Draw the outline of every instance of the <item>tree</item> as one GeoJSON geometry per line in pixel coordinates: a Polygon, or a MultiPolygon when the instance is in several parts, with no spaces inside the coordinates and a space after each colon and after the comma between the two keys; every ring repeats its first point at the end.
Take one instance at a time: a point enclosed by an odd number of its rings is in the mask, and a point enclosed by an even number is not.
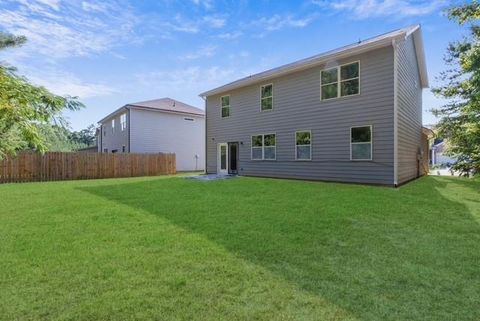
{"type": "Polygon", "coordinates": [[[95,125],[91,124],[85,129],[78,131],[71,132],[70,136],[69,137],[71,142],[76,144],[79,145],[84,145],[81,147],[85,147],[94,146],[96,142],[96,129],[95,125]]]}
{"type": "Polygon", "coordinates": [[[480,16],[480,4],[475,0],[470,3],[448,9],[448,17],[462,26],[466,26],[469,34],[461,40],[449,44],[444,62],[451,67],[442,73],[439,78],[442,82],[441,86],[432,90],[439,97],[446,98],[449,102],[438,109],[433,110],[434,115],[442,117],[436,127],[439,136],[445,138],[447,142],[447,153],[458,158],[454,168],[466,174],[471,173],[476,174],[480,173],[480,27],[478,23],[480,16]]]}
{"type": "MultiPolygon", "coordinates": [[[[24,77],[17,75],[15,69],[0,62],[0,159],[14,154],[18,151],[26,148],[44,152],[49,148],[44,133],[41,129],[47,124],[56,124],[62,126],[66,124],[65,120],[61,117],[61,111],[66,109],[73,110],[77,110],[84,106],[78,101],[76,97],[63,97],[52,94],[46,88],[33,85],[24,77]]],[[[6,33],[0,32],[0,50],[21,45],[26,41],[25,37],[17,37],[6,33]]]]}

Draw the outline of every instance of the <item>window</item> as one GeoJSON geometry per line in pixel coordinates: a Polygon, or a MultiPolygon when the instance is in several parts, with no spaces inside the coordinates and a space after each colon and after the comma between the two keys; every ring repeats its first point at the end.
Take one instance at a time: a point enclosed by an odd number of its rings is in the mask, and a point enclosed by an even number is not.
{"type": "Polygon", "coordinates": [[[104,153],[108,153],[108,149],[106,148],[104,148],[104,153]]]}
{"type": "Polygon", "coordinates": [[[115,149],[110,152],[114,153],[117,153],[118,151],[118,149],[115,149]]]}
{"type": "Polygon", "coordinates": [[[311,132],[309,131],[298,131],[295,133],[296,145],[296,160],[311,160],[311,132]]]}
{"type": "Polygon", "coordinates": [[[126,151],[126,146],[124,145],[122,145],[122,153],[125,153],[126,151]]]}
{"type": "Polygon", "coordinates": [[[221,112],[222,118],[231,116],[230,115],[230,96],[229,95],[225,96],[222,96],[221,99],[221,112]]]}
{"type": "Polygon", "coordinates": [[[351,127],[351,160],[372,160],[372,126],[364,126],[360,127],[351,127]]]}
{"type": "Polygon", "coordinates": [[[263,159],[263,135],[255,135],[257,136],[252,136],[252,145],[251,156],[252,160],[259,160],[263,159]]]}
{"type": "Polygon", "coordinates": [[[265,134],[263,135],[256,135],[252,136],[251,159],[254,160],[276,160],[276,134],[265,134]]]}
{"type": "Polygon", "coordinates": [[[126,120],[126,114],[122,114],[120,117],[120,122],[121,130],[123,131],[125,130],[127,125],[126,120]]]}
{"type": "Polygon", "coordinates": [[[321,71],[321,100],[324,100],[341,97],[359,94],[359,81],[360,65],[358,61],[353,63],[347,64],[321,71]]]}
{"type": "Polygon", "coordinates": [[[184,118],[185,121],[194,121],[194,119],[192,118],[184,118]]]}
{"type": "Polygon", "coordinates": [[[273,108],[273,86],[272,84],[268,84],[261,87],[261,111],[265,111],[274,109],[273,108]]]}
{"type": "Polygon", "coordinates": [[[112,133],[114,133],[115,129],[115,119],[112,119],[111,124],[112,133]]]}

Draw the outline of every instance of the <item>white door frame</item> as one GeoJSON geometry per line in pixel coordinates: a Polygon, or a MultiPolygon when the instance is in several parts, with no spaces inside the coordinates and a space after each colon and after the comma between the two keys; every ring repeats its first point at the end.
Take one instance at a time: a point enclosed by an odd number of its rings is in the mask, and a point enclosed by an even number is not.
{"type": "Polygon", "coordinates": [[[226,175],[228,174],[228,144],[226,143],[219,143],[217,146],[217,174],[226,175]],[[221,150],[222,146],[225,146],[225,150],[226,152],[225,156],[226,158],[225,163],[225,167],[223,170],[221,167],[221,150]]]}

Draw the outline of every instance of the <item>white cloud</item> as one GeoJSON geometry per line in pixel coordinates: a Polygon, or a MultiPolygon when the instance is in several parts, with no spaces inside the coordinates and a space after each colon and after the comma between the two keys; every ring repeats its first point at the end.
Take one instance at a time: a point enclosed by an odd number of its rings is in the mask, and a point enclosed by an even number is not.
{"type": "Polygon", "coordinates": [[[206,24],[212,28],[220,28],[224,27],[226,23],[226,19],[222,17],[218,16],[205,16],[203,19],[206,24]]]}
{"type": "Polygon", "coordinates": [[[260,29],[259,32],[255,33],[253,37],[261,38],[267,35],[268,33],[280,30],[286,28],[303,28],[309,25],[314,19],[314,14],[303,18],[297,18],[292,15],[285,15],[275,14],[268,17],[263,17],[252,22],[251,25],[260,29]]]}
{"type": "Polygon", "coordinates": [[[112,0],[103,1],[100,5],[87,2],[48,0],[17,0],[12,8],[3,8],[0,12],[0,27],[9,32],[20,35],[25,35],[28,40],[26,45],[20,50],[33,56],[44,55],[50,58],[59,58],[75,56],[84,56],[107,51],[120,43],[133,39],[133,29],[136,19],[130,11],[130,7],[121,0],[116,1],[112,0]],[[90,12],[95,10],[95,16],[90,12]]]}
{"type": "Polygon", "coordinates": [[[398,17],[419,16],[429,14],[441,8],[447,3],[446,0],[422,0],[418,1],[406,0],[346,0],[333,2],[325,0],[312,0],[313,3],[322,7],[325,7],[333,9],[337,11],[348,11],[353,13],[355,18],[360,19],[364,19],[374,17],[393,16],[398,17]]]}
{"type": "Polygon", "coordinates": [[[191,20],[184,18],[181,14],[176,14],[171,21],[161,22],[160,24],[160,28],[169,29],[174,31],[188,33],[192,33],[194,34],[199,32],[200,30],[200,22],[197,20],[191,20]]]}
{"type": "Polygon", "coordinates": [[[194,4],[198,6],[202,6],[207,9],[211,9],[213,6],[213,0],[191,0],[194,4]]]}
{"type": "Polygon", "coordinates": [[[210,57],[214,56],[216,52],[217,46],[210,45],[201,47],[197,50],[196,51],[186,55],[182,56],[181,59],[190,60],[192,60],[200,58],[210,57]]]}
{"type": "Polygon", "coordinates": [[[100,3],[96,3],[92,2],[82,1],[81,6],[82,4],[82,9],[88,12],[104,12],[107,10],[107,6],[104,4],[100,3]]]}
{"type": "Polygon", "coordinates": [[[169,95],[181,97],[186,93],[190,93],[194,96],[203,91],[209,89],[222,85],[232,80],[246,75],[245,72],[237,70],[236,68],[217,66],[208,67],[194,66],[193,67],[164,71],[154,71],[142,74],[137,74],[136,78],[139,82],[141,86],[149,89],[163,95],[169,95]]]}
{"type": "Polygon", "coordinates": [[[235,31],[233,32],[228,32],[220,34],[217,37],[221,39],[231,40],[236,39],[242,36],[243,34],[243,32],[239,31],[235,31]]]}
{"type": "Polygon", "coordinates": [[[246,58],[250,57],[250,52],[245,50],[243,50],[237,53],[233,53],[228,56],[229,58],[230,59],[235,60],[241,58],[246,58]]]}
{"type": "Polygon", "coordinates": [[[27,76],[30,81],[35,84],[46,87],[50,91],[55,94],[64,96],[66,95],[77,96],[81,99],[85,99],[94,97],[107,96],[119,91],[114,88],[103,83],[90,83],[83,81],[74,75],[54,68],[47,68],[47,70],[39,70],[30,68],[25,70],[27,76]]]}

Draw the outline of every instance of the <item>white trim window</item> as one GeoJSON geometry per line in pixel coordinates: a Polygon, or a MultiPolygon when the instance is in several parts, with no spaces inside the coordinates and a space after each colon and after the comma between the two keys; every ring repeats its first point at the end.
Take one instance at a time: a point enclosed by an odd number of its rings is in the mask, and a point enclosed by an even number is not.
{"type": "Polygon", "coordinates": [[[297,131],[295,134],[295,159],[298,160],[311,160],[311,152],[312,154],[311,145],[311,131],[297,131]]]}
{"type": "Polygon", "coordinates": [[[262,134],[260,135],[255,135],[251,136],[251,160],[276,160],[276,134],[262,134]]]}
{"type": "Polygon", "coordinates": [[[273,84],[269,84],[261,86],[261,111],[268,111],[273,109],[273,84]]]}
{"type": "Polygon", "coordinates": [[[124,131],[125,130],[127,125],[126,120],[126,115],[125,113],[120,115],[120,123],[121,131],[124,131]]]}
{"type": "Polygon", "coordinates": [[[350,160],[372,160],[373,143],[372,142],[372,125],[367,126],[351,127],[350,132],[351,139],[350,148],[350,160]]]}
{"type": "Polygon", "coordinates": [[[112,119],[111,124],[112,135],[115,131],[115,119],[112,119]]]}
{"type": "Polygon", "coordinates": [[[226,95],[221,97],[221,117],[224,118],[229,117],[230,115],[230,95],[226,95]]]}
{"type": "Polygon", "coordinates": [[[360,94],[360,61],[355,61],[357,62],[350,63],[327,69],[321,71],[321,100],[325,100],[360,94]]]}

